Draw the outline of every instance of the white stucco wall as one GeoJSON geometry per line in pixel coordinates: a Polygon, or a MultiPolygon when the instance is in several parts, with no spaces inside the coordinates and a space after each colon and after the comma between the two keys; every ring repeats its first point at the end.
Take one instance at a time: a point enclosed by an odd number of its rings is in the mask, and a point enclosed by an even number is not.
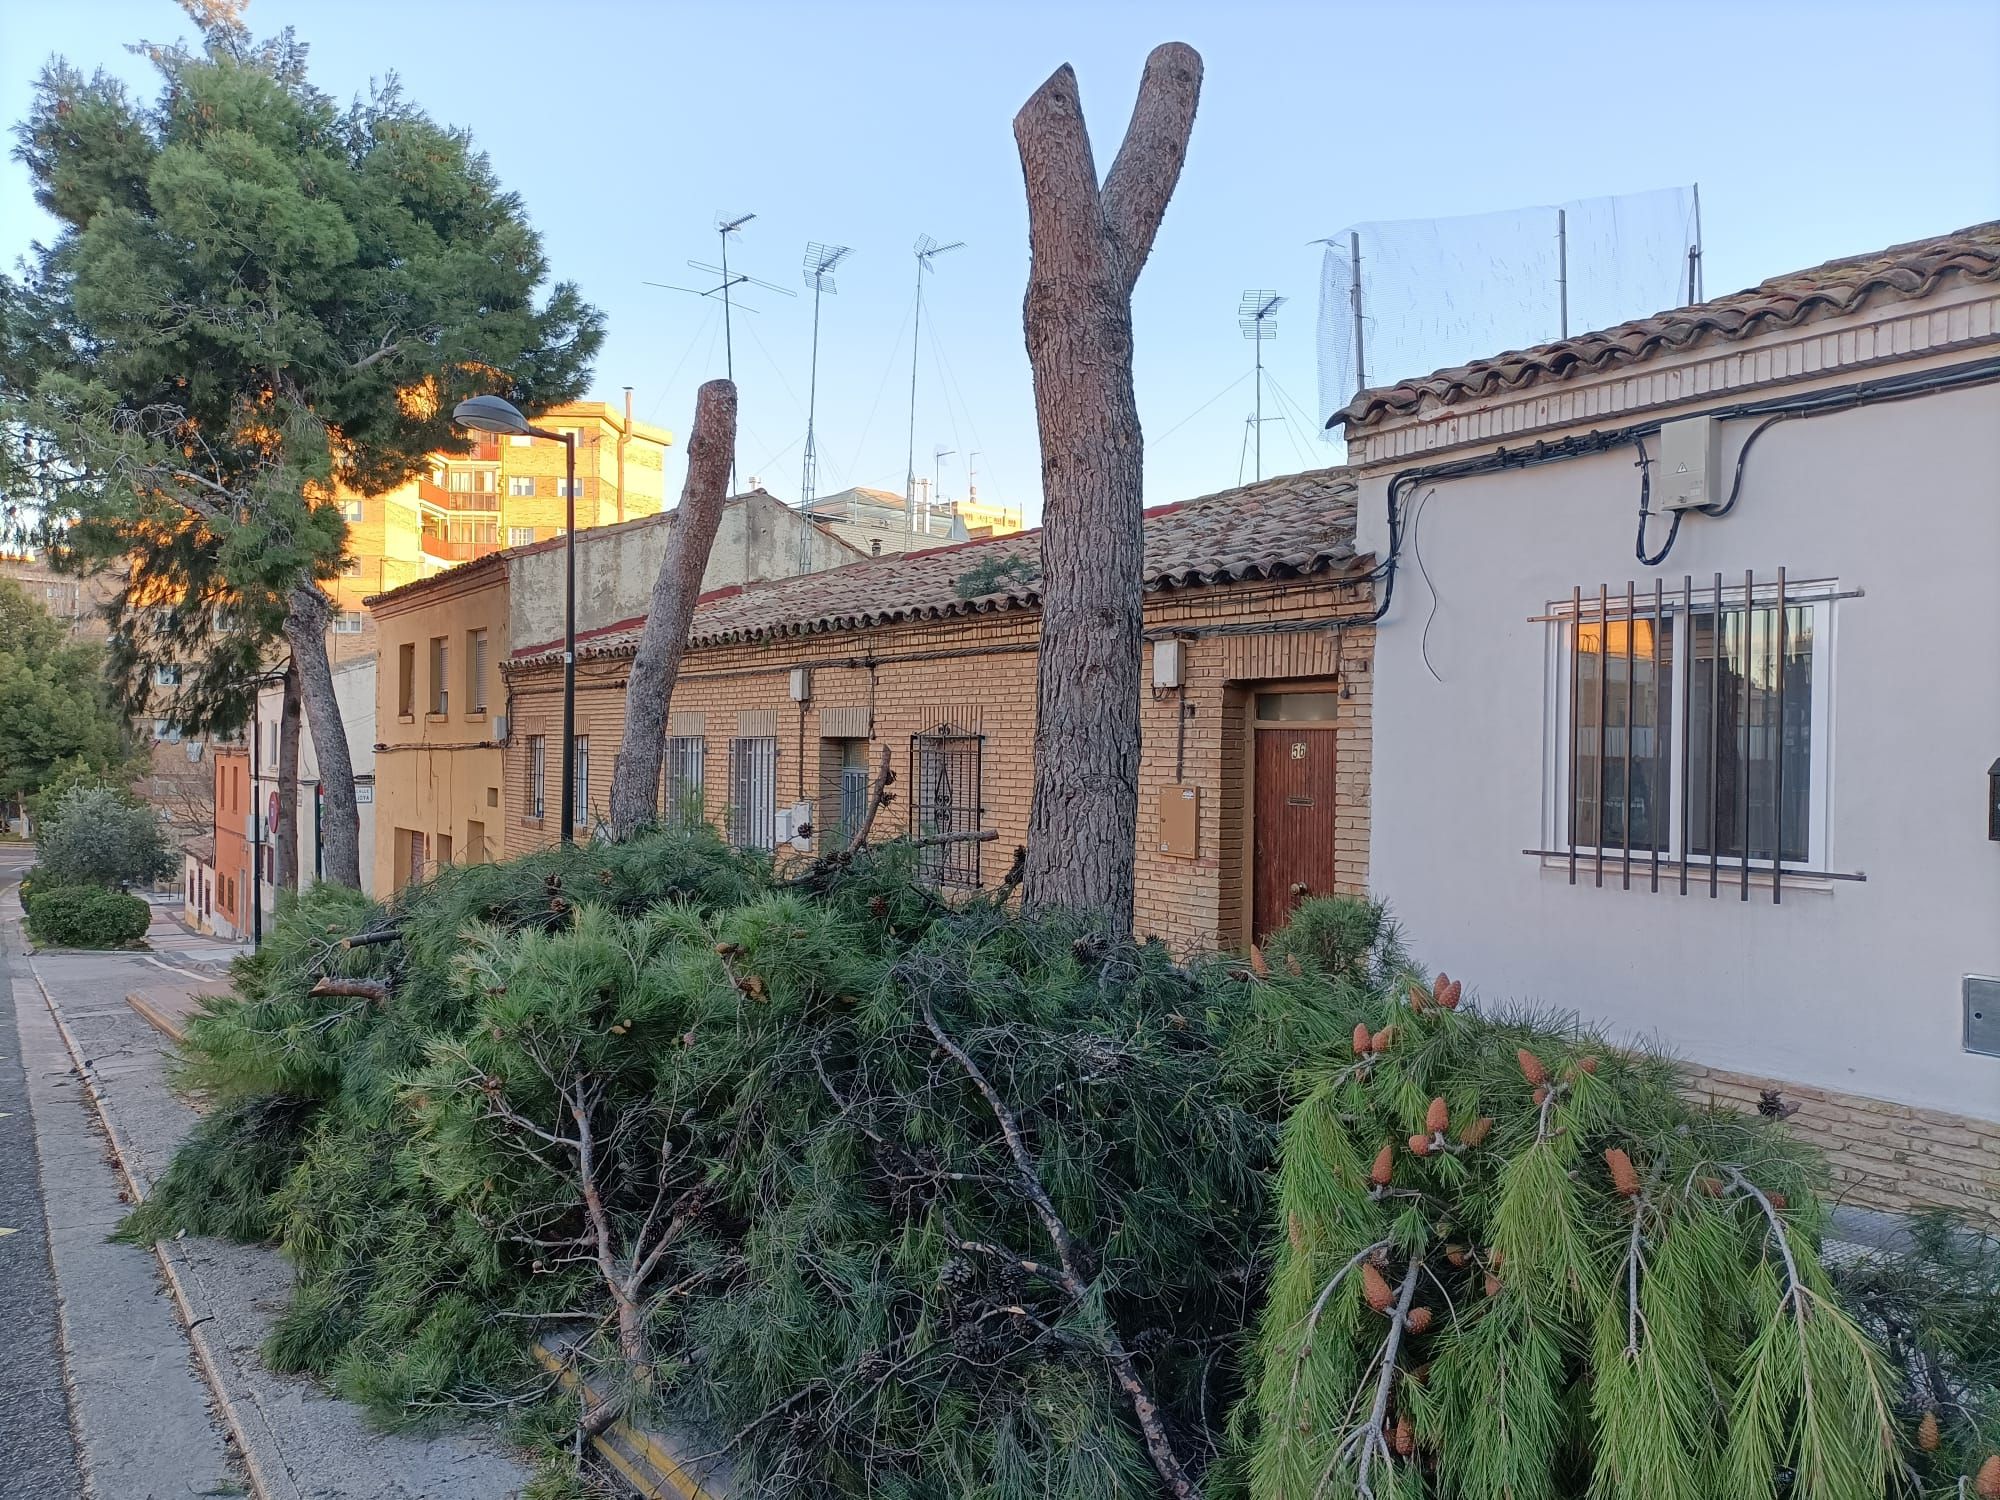
{"type": "MultiPolygon", "coordinates": [[[[1631,449],[1415,488],[1393,606],[1375,635],[1371,883],[1391,903],[1418,955],[1488,996],[1577,1010],[1625,1038],[1648,1037],[1699,1063],[2000,1120],[2000,1061],[1961,1050],[1961,976],[2000,973],[2000,846],[1985,837],[1986,770],[2000,752],[2000,387],[1987,387],[1778,424],[1753,449],[1737,510],[1726,518],[1689,517],[1666,564],[1645,570],[1633,558],[1639,480],[1631,449]],[[1544,840],[1545,684],[1549,625],[1528,623],[1552,602],[1634,578],[1649,596],[1655,571],[1676,591],[1684,576],[1769,579],[1783,565],[1793,580],[1832,578],[1866,596],[1836,603],[1832,642],[1830,868],[1866,872],[1865,884],[1787,882],[1781,906],[1758,884],[1746,904],[1726,878],[1719,896],[1619,887],[1614,867],[1601,890],[1523,853],[1544,840]]],[[[1384,493],[1396,468],[1479,450],[1468,448],[1385,464],[1363,477],[1361,545],[1385,551],[1384,493]]],[[[1724,484],[1751,421],[1724,424],[1724,484]]],[[[1651,546],[1664,539],[1667,521],[1654,517],[1651,546]]]]}

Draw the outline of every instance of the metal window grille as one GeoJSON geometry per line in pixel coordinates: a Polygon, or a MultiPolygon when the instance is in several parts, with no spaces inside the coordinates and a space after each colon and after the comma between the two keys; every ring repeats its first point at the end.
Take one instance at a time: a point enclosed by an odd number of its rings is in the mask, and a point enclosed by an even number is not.
{"type": "Polygon", "coordinates": [[[573,793],[575,826],[581,828],[590,826],[589,798],[590,780],[589,753],[589,739],[587,735],[574,737],[574,770],[573,793]]]}
{"type": "Polygon", "coordinates": [[[666,788],[666,819],[671,826],[690,828],[699,820],[705,769],[705,739],[697,736],[671,736],[667,743],[666,788]]]}
{"type": "Polygon", "coordinates": [[[949,839],[919,848],[919,875],[934,887],[977,888],[980,883],[980,842],[971,836],[982,828],[981,783],[982,735],[944,724],[911,738],[912,835],[918,840],[949,839]]]}
{"type": "Polygon", "coordinates": [[[735,848],[769,850],[776,844],[776,770],[777,740],[773,737],[733,738],[730,743],[730,839],[735,848]]]}
{"type": "Polygon", "coordinates": [[[486,696],[488,632],[481,629],[469,633],[467,710],[474,713],[485,712],[487,705],[486,696]]]}
{"type": "Polygon", "coordinates": [[[442,715],[448,712],[448,675],[449,659],[448,638],[436,637],[431,639],[431,713],[442,715]]]}
{"type": "Polygon", "coordinates": [[[1625,890],[1638,875],[1653,892],[1660,889],[1663,868],[1681,895],[1704,880],[1713,899],[1727,879],[1747,902],[1754,872],[1769,878],[1773,902],[1782,901],[1784,875],[1859,881],[1862,874],[1803,868],[1813,857],[1815,647],[1819,606],[1857,591],[1799,597],[1780,568],[1773,581],[1745,571],[1739,591],[1719,573],[1703,588],[1689,575],[1675,591],[1656,578],[1648,591],[1573,588],[1567,611],[1540,617],[1558,625],[1567,689],[1562,734],[1561,848],[1527,852],[1567,860],[1572,885],[1583,870],[1600,887],[1609,869],[1625,890]]]}
{"type": "Polygon", "coordinates": [[[870,791],[870,775],[865,763],[842,767],[840,775],[840,809],[838,829],[842,840],[849,839],[865,819],[870,791]]]}
{"type": "Polygon", "coordinates": [[[527,794],[532,817],[538,820],[544,817],[545,809],[546,767],[546,737],[537,735],[528,738],[528,779],[527,794]]]}

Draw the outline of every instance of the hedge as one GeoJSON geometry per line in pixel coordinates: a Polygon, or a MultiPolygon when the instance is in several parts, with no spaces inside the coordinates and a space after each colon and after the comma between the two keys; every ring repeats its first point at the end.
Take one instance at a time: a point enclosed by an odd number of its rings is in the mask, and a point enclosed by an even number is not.
{"type": "Polygon", "coordinates": [[[28,934],[44,945],[83,948],[108,948],[126,946],[144,937],[149,927],[151,914],[147,903],[138,897],[94,886],[75,886],[39,891],[26,900],[28,934]]]}

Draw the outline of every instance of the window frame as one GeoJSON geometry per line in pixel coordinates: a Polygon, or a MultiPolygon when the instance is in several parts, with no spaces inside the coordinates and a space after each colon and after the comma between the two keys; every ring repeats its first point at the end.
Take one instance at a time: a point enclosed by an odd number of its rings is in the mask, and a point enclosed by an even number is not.
{"type": "Polygon", "coordinates": [[[466,631],[466,653],[467,691],[465,711],[468,717],[484,717],[488,708],[486,689],[489,630],[483,626],[466,631]]]}
{"type": "MultiPolygon", "coordinates": [[[[1785,607],[1810,612],[1812,634],[1806,844],[1803,859],[1749,856],[1751,875],[1769,878],[1775,865],[1788,880],[1796,875],[1830,877],[1833,866],[1835,758],[1832,729],[1837,676],[1837,602],[1844,594],[1836,579],[1785,583],[1785,607]]],[[[1691,614],[1680,590],[1663,590],[1664,639],[1672,641],[1668,682],[1671,731],[1667,749],[1668,798],[1666,839],[1659,849],[1659,865],[1696,873],[1712,864],[1740,876],[1745,864],[1743,852],[1695,853],[1682,848],[1687,778],[1694,774],[1694,755],[1685,745],[1692,715],[1683,712],[1690,686],[1683,677],[1692,664],[1692,624],[1698,617],[1742,611],[1746,592],[1740,582],[1721,587],[1719,604],[1713,586],[1695,586],[1691,614]]],[[[1623,863],[1625,843],[1571,843],[1572,652],[1569,645],[1578,619],[1571,599],[1562,599],[1548,608],[1544,681],[1541,849],[1552,856],[1595,863],[1601,847],[1605,861],[1623,863]]],[[[1776,583],[1757,582],[1749,608],[1769,612],[1776,607],[1776,583]]],[[[1632,619],[1651,620],[1653,597],[1650,589],[1634,595],[1632,619]]],[[[1607,596],[1610,623],[1625,621],[1623,590],[1607,596]]],[[[1654,845],[1633,843],[1630,851],[1635,869],[1643,859],[1650,870],[1654,845]]],[[[1581,621],[1587,625],[1597,619],[1595,597],[1583,595],[1581,621]]]]}
{"type": "Polygon", "coordinates": [[[590,788],[589,734],[580,734],[573,737],[573,773],[572,784],[574,829],[581,830],[591,827],[588,795],[590,788]]]}
{"type": "MultiPolygon", "coordinates": [[[[983,733],[944,721],[910,737],[908,818],[911,837],[918,840],[944,835],[975,834],[984,828],[983,733]],[[945,760],[940,770],[948,785],[958,785],[969,763],[970,802],[957,801],[951,806],[950,826],[941,826],[925,817],[927,775],[934,757],[945,760]]],[[[981,854],[983,843],[969,836],[953,842],[918,849],[918,877],[935,889],[978,890],[982,884],[981,854]]]]}
{"type": "Polygon", "coordinates": [[[448,717],[450,700],[449,678],[450,672],[450,638],[447,634],[429,637],[430,651],[430,689],[427,712],[431,717],[442,718],[448,717]]]}

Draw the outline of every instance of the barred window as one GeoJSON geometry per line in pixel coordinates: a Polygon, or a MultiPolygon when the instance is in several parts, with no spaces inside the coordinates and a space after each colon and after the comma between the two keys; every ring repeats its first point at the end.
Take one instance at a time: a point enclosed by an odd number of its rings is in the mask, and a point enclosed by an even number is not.
{"type": "Polygon", "coordinates": [[[1841,592],[1833,583],[1791,584],[1781,570],[1773,580],[1745,574],[1740,586],[1685,578],[1679,588],[1577,590],[1548,616],[1555,630],[1555,820],[1549,849],[1601,885],[1608,871],[1628,888],[1636,871],[1656,890],[1664,864],[1683,894],[1692,878],[1716,895],[1725,879],[1747,899],[1753,874],[1768,880],[1777,901],[1785,874],[1857,879],[1829,870],[1829,619],[1841,592]]]}
{"type": "Polygon", "coordinates": [[[950,840],[919,848],[919,875],[934,887],[977,888],[980,883],[980,841],[970,836],[981,829],[981,765],[983,736],[948,724],[941,724],[928,732],[911,737],[912,836],[918,840],[950,840]]]}
{"type": "Polygon", "coordinates": [[[776,846],[776,739],[771,737],[733,738],[730,743],[730,841],[736,848],[770,850],[776,846]]]}
{"type": "Polygon", "coordinates": [[[573,743],[574,770],[573,791],[575,827],[580,828],[590,827],[589,793],[590,786],[589,738],[585,735],[575,737],[573,743]]]}
{"type": "Polygon", "coordinates": [[[665,814],[668,825],[681,828],[691,828],[700,820],[705,768],[705,738],[698,736],[676,736],[669,737],[667,744],[665,788],[665,814]]]}
{"type": "Polygon", "coordinates": [[[545,811],[546,767],[546,736],[536,735],[528,737],[527,802],[530,817],[536,820],[543,819],[545,811]]]}

